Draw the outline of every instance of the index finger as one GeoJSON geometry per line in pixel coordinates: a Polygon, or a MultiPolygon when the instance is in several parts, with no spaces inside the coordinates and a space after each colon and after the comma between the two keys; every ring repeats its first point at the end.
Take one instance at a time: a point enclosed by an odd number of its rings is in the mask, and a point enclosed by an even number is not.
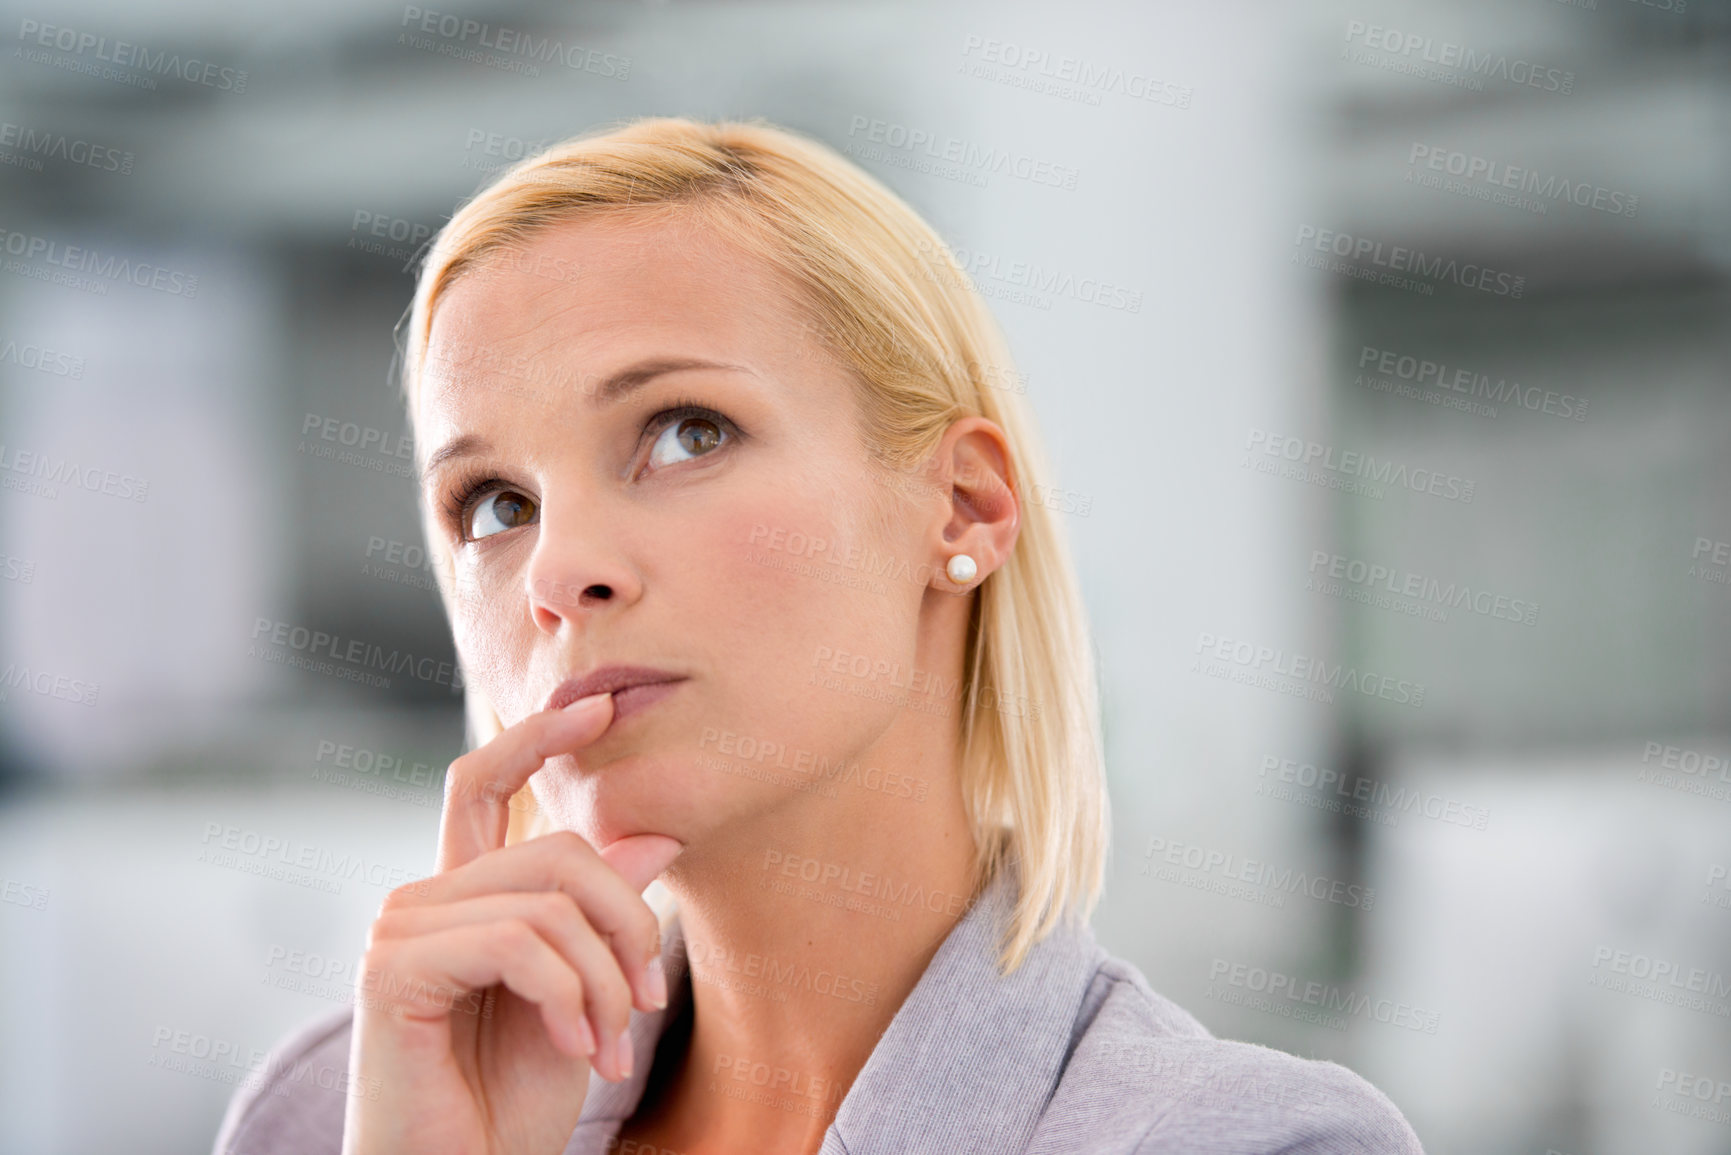
{"type": "Polygon", "coordinates": [[[574,751],[596,740],[609,726],[613,717],[612,694],[590,695],[562,709],[538,712],[500,733],[496,738],[453,761],[447,773],[435,873],[451,870],[504,845],[508,825],[510,800],[549,757],[574,751]]]}

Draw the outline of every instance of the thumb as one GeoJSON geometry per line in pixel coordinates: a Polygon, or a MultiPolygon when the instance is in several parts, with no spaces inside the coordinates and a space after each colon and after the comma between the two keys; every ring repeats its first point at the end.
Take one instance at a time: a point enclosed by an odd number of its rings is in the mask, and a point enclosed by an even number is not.
{"type": "Polygon", "coordinates": [[[666,869],[684,850],[684,844],[669,836],[651,833],[627,836],[614,841],[597,853],[636,890],[639,894],[666,869]]]}

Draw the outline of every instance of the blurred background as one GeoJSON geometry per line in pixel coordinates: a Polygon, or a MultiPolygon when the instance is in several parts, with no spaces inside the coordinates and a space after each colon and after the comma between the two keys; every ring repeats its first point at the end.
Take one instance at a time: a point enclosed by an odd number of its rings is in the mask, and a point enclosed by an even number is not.
{"type": "Polygon", "coordinates": [[[1007,331],[1047,437],[1101,652],[1116,843],[1096,933],[1217,1034],[1345,1062],[1392,1096],[1433,1153],[1731,1152],[1731,170],[1731,7],[1703,0],[1464,0],[1031,6],[891,3],[304,3],[6,3],[0,112],[0,1151],[26,1153],[205,1151],[247,1057],[341,1001],[367,925],[388,888],[430,872],[443,769],[464,741],[449,634],[423,557],[403,411],[389,372],[416,249],[491,172],[548,142],[636,115],[762,116],[838,147],[915,205],[960,252],[1007,331]],[[295,666],[320,636],[414,664],[295,666]],[[559,59],[482,45],[468,20],[557,40],[559,59]],[[352,868],[271,877],[284,851],[352,868]],[[933,164],[919,140],[962,141],[961,163],[933,164]],[[178,1037],[212,1061],[174,1062],[178,1037]]]}

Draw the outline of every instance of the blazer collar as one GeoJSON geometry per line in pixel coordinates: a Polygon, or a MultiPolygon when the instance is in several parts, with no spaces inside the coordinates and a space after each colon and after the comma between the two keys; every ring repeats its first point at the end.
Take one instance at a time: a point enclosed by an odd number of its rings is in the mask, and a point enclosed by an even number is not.
{"type": "MultiPolygon", "coordinates": [[[[1083,998],[1106,954],[1085,924],[1065,922],[1030,950],[1021,966],[1007,978],[997,972],[998,936],[1013,906],[1017,888],[1012,867],[993,881],[947,936],[845,1095],[819,1155],[882,1155],[910,1150],[1020,1150],[1026,1147],[1063,1071],[1083,998]]],[[[634,1013],[629,1031],[639,1058],[632,1078],[616,1085],[592,1076],[588,1097],[566,1155],[600,1152],[642,1100],[661,1032],[692,998],[681,927],[676,916],[663,936],[663,963],[669,979],[669,1007],[649,1014],[634,1013]]]]}

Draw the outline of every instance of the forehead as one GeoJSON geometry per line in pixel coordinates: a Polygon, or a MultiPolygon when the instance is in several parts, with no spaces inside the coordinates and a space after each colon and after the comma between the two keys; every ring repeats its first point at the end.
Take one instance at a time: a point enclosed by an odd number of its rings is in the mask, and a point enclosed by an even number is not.
{"type": "Polygon", "coordinates": [[[773,370],[778,363],[810,359],[810,327],[801,296],[789,278],[762,255],[693,213],[617,214],[549,225],[513,248],[492,254],[457,277],[435,309],[416,404],[424,441],[479,400],[474,385],[490,383],[521,394],[527,389],[552,388],[549,397],[584,396],[617,370],[645,357],[709,359],[773,370]]]}
{"type": "Polygon", "coordinates": [[[470,360],[494,346],[509,345],[518,353],[561,348],[583,353],[646,333],[662,338],[687,331],[708,341],[738,341],[771,321],[775,331],[801,329],[801,310],[794,289],[765,258],[692,215],[612,216],[549,225],[516,246],[495,253],[460,275],[437,307],[429,335],[429,360],[470,360]]]}

